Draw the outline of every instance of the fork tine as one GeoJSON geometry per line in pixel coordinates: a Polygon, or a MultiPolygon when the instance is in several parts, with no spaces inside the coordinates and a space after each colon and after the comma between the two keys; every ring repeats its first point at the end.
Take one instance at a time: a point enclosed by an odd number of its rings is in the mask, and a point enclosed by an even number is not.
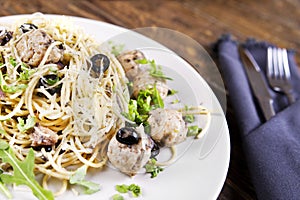
{"type": "Polygon", "coordinates": [[[285,75],[286,80],[287,79],[290,79],[291,76],[290,71],[288,60],[287,50],[285,49],[282,50],[283,58],[283,67],[285,75]]]}
{"type": "Polygon", "coordinates": [[[274,76],[273,65],[273,59],[272,48],[270,47],[268,47],[267,52],[267,57],[268,61],[267,68],[267,72],[268,76],[274,76]]]}
{"type": "Polygon", "coordinates": [[[279,69],[279,62],[278,57],[279,57],[277,48],[272,48],[273,68],[274,73],[274,77],[278,77],[280,76],[279,69]]]}
{"type": "Polygon", "coordinates": [[[277,64],[278,74],[279,78],[284,79],[285,74],[284,73],[283,58],[282,59],[283,55],[283,52],[281,48],[278,48],[276,54],[277,52],[277,64]]]}

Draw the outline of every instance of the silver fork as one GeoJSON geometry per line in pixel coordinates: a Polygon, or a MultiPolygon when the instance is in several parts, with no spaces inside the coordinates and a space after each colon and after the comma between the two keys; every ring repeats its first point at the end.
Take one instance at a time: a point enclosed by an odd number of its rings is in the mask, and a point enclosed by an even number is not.
{"type": "Polygon", "coordinates": [[[289,103],[293,103],[295,100],[295,96],[294,98],[291,82],[291,78],[290,69],[288,61],[287,51],[286,49],[276,48],[269,47],[267,51],[268,62],[267,71],[267,75],[269,82],[271,86],[275,91],[284,93],[287,96],[289,103]]]}

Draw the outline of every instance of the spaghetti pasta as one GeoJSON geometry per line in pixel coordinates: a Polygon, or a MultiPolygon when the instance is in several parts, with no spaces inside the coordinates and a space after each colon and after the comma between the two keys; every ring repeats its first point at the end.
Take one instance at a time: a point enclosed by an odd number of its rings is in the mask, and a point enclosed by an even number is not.
{"type": "Polygon", "coordinates": [[[107,161],[106,148],[109,140],[118,128],[124,123],[117,115],[115,102],[117,95],[119,104],[124,110],[129,99],[127,85],[127,79],[121,65],[117,61],[115,57],[108,52],[103,52],[98,43],[80,29],[72,24],[68,18],[60,19],[47,19],[41,14],[35,14],[6,28],[13,32],[12,39],[4,46],[0,46],[0,50],[3,61],[0,68],[1,89],[0,100],[0,126],[2,130],[1,139],[7,140],[18,158],[23,160],[31,147],[35,152],[35,169],[36,173],[44,174],[42,185],[47,188],[47,183],[52,177],[61,180],[63,185],[57,193],[61,194],[67,189],[67,182],[72,174],[82,165],[92,168],[102,168],[107,161]],[[37,52],[38,55],[33,54],[31,59],[37,59],[37,55],[42,57],[37,66],[30,65],[23,54],[31,52],[29,41],[25,41],[24,37],[29,37],[35,30],[33,29],[23,33],[20,29],[21,24],[32,24],[36,26],[42,35],[46,34],[51,40],[44,52],[37,52]],[[110,58],[110,65],[105,72],[100,73],[98,77],[91,76],[92,64],[90,59],[93,55],[103,53],[110,58]],[[42,141],[34,142],[34,131],[40,127],[56,134],[57,139],[53,143],[47,134],[40,136],[42,141]],[[24,128],[31,118],[35,119],[34,127],[32,126],[20,132],[20,120],[22,120],[24,128]],[[52,55],[59,56],[59,62],[50,59],[52,55]],[[54,84],[41,84],[42,81],[54,81],[54,84]],[[22,45],[26,47],[21,52],[18,48],[22,45]],[[61,55],[53,55],[58,52],[62,52],[61,55]],[[50,79],[55,76],[57,80],[50,79]],[[44,143],[45,139],[50,143],[44,143]],[[19,44],[23,42],[28,44],[19,44]]]}

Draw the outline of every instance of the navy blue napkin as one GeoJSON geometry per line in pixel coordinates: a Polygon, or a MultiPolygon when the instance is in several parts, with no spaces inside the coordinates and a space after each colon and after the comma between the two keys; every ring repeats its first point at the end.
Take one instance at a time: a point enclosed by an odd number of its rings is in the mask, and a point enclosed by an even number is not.
{"type": "Polygon", "coordinates": [[[294,104],[289,105],[286,97],[282,94],[277,93],[271,90],[274,101],[277,114],[268,121],[265,121],[256,100],[253,96],[244,68],[239,56],[238,49],[239,45],[241,45],[249,50],[264,73],[266,69],[267,57],[267,47],[272,45],[265,42],[258,42],[252,39],[240,44],[227,35],[220,38],[216,45],[217,52],[220,70],[226,87],[228,89],[229,99],[233,107],[239,126],[243,141],[244,151],[246,155],[249,169],[258,199],[272,199],[292,200],[300,199],[300,99],[300,76],[294,58],[295,55],[293,51],[288,51],[289,63],[291,67],[292,80],[294,91],[297,100],[294,104]]]}

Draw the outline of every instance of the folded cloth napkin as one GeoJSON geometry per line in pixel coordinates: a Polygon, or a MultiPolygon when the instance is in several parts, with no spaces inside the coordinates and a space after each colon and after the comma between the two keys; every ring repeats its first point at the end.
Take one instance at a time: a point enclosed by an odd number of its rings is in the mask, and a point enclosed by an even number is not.
{"type": "Polygon", "coordinates": [[[267,47],[272,45],[265,42],[258,42],[252,39],[241,44],[233,40],[230,36],[227,35],[220,38],[216,44],[216,50],[218,58],[220,70],[226,87],[228,89],[229,99],[233,107],[239,126],[242,136],[244,151],[246,155],[249,169],[258,199],[272,199],[293,200],[300,199],[300,99],[300,76],[294,58],[295,55],[293,51],[288,51],[288,57],[291,70],[294,93],[298,100],[290,106],[286,97],[282,94],[276,93],[270,89],[274,100],[275,108],[277,114],[268,121],[264,121],[259,107],[252,93],[243,64],[241,62],[238,51],[238,46],[241,45],[249,50],[264,73],[266,71],[267,55],[267,47]]]}

